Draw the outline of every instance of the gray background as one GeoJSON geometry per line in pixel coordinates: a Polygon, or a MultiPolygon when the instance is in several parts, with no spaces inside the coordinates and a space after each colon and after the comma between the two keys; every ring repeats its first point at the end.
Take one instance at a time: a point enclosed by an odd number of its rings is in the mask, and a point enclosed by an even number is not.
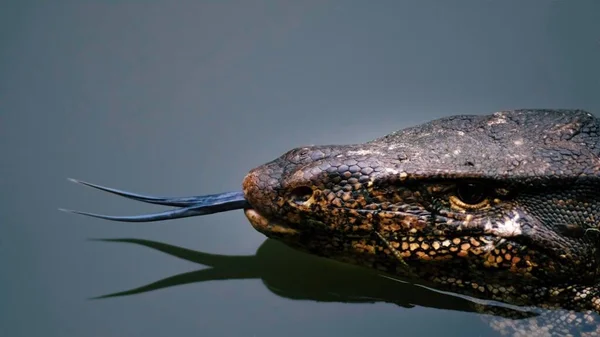
{"type": "MultiPolygon", "coordinates": [[[[214,281],[188,284],[134,296],[100,300],[91,297],[132,288],[203,267],[141,246],[87,241],[91,238],[129,237],[150,239],[214,254],[253,255],[266,238],[252,229],[240,211],[148,225],[114,223],[57,212],[61,207],[115,214],[135,214],[160,209],[110,196],[68,183],[67,176],[133,191],[163,195],[193,195],[238,190],[245,172],[291,148],[307,144],[350,143],[366,141],[403,127],[452,114],[482,114],[510,108],[583,108],[597,114],[600,109],[600,1],[238,1],[3,1],[0,5],[0,248],[0,336],[303,336],[380,334],[410,336],[444,333],[462,335],[493,335],[477,314],[422,307],[405,309],[389,303],[353,304],[291,299],[274,294],[258,279],[214,281]]],[[[318,279],[321,275],[306,273],[297,282],[318,279]]],[[[292,253],[280,249],[283,262],[292,253]]]]}

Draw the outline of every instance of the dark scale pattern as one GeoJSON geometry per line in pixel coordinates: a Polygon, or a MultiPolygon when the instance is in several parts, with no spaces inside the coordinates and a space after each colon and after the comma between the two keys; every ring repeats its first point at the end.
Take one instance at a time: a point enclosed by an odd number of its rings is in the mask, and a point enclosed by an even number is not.
{"type": "Polygon", "coordinates": [[[587,112],[579,110],[518,110],[500,112],[485,116],[454,116],[398,131],[364,144],[304,147],[292,150],[273,161],[252,170],[243,181],[244,194],[252,207],[245,212],[256,230],[296,248],[321,256],[376,269],[441,289],[517,305],[553,309],[557,315],[543,314],[545,321],[494,323],[496,329],[512,335],[550,333],[566,336],[577,328],[589,335],[600,334],[596,321],[600,308],[600,250],[600,230],[597,218],[600,214],[600,174],[599,121],[587,112]]]}

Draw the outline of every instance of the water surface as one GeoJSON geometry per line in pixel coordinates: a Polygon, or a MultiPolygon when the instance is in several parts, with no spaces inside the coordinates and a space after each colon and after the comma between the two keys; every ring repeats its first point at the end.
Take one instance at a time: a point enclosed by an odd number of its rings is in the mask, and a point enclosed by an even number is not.
{"type": "Polygon", "coordinates": [[[356,1],[309,1],[101,2],[5,2],[0,11],[0,189],[0,263],[4,268],[0,277],[0,335],[13,337],[50,336],[360,336],[376,334],[406,336],[492,336],[496,335],[464,299],[385,279],[363,270],[297,253],[255,232],[240,211],[159,223],[137,224],[112,223],[58,212],[59,207],[114,214],[136,214],[160,209],[77,186],[65,180],[72,177],[142,193],[162,195],[192,195],[238,190],[246,171],[302,144],[360,143],[404,127],[452,114],[484,114],[508,108],[580,108],[600,112],[600,8],[595,1],[475,1],[381,1],[374,5],[356,1]],[[130,291],[122,296],[94,299],[99,296],[130,291]],[[126,239],[116,242],[99,241],[95,239],[126,239]]]}

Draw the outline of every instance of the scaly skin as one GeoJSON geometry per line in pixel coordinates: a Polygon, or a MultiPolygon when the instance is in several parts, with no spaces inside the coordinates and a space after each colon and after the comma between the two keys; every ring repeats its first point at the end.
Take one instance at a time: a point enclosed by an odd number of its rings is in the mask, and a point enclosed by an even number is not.
{"type": "MultiPolygon", "coordinates": [[[[579,110],[519,110],[499,112],[486,116],[454,116],[398,131],[364,144],[302,147],[292,150],[273,161],[251,170],[243,182],[244,195],[251,206],[244,211],[255,229],[290,246],[317,255],[380,270],[440,289],[518,305],[565,310],[550,331],[557,334],[573,325],[586,326],[589,336],[600,333],[594,320],[600,309],[600,262],[598,217],[600,212],[600,122],[589,113],[579,110]],[[569,312],[585,313],[578,321],[569,321],[569,312]]],[[[535,327],[526,327],[531,332],[541,330],[535,327]]]]}

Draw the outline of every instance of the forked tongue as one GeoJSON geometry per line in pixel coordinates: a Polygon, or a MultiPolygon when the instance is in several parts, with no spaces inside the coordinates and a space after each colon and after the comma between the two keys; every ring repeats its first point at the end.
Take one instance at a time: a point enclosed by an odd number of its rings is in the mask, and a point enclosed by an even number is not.
{"type": "Polygon", "coordinates": [[[143,195],[106,187],[74,179],[69,178],[70,181],[127,198],[147,203],[169,206],[176,206],[177,208],[162,212],[143,215],[125,216],[112,216],[72,210],[60,209],[64,211],[93,217],[107,220],[127,222],[147,222],[168,220],[209,214],[251,207],[244,197],[243,191],[229,192],[200,196],[178,197],[159,197],[143,195]]]}

